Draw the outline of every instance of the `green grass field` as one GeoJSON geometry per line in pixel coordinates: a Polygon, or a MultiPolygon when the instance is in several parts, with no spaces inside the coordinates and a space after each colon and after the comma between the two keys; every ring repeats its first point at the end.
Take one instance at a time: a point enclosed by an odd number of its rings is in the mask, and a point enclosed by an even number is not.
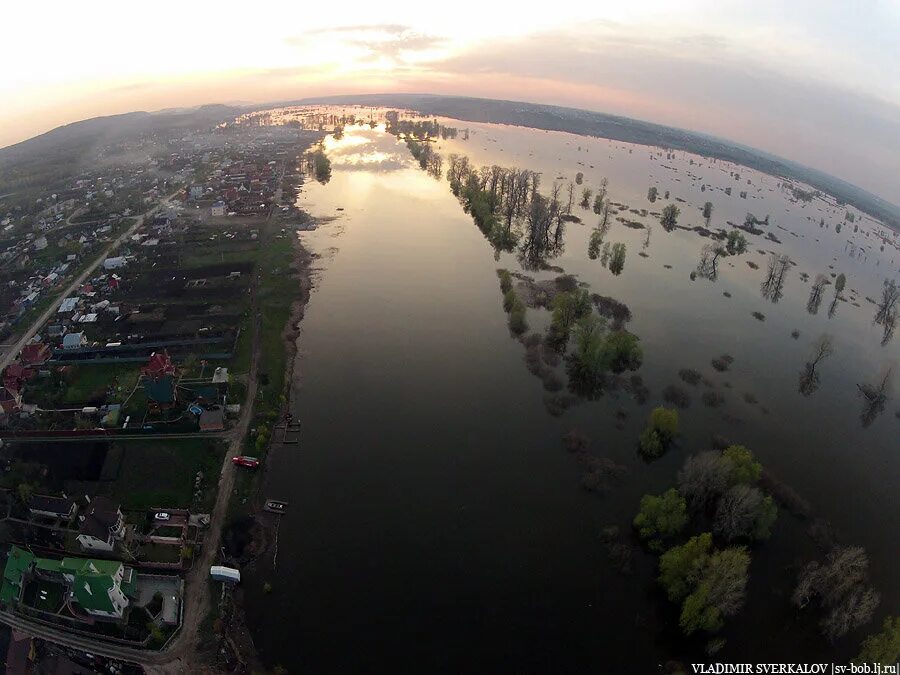
{"type": "Polygon", "coordinates": [[[114,444],[110,449],[103,472],[108,477],[116,477],[104,489],[105,494],[120,499],[124,510],[144,510],[155,507],[176,508],[191,508],[198,513],[208,510],[213,503],[220,469],[224,454],[224,444],[216,439],[168,440],[164,439],[114,444]],[[193,498],[195,475],[200,471],[205,475],[201,484],[202,498],[196,503],[193,498]]]}

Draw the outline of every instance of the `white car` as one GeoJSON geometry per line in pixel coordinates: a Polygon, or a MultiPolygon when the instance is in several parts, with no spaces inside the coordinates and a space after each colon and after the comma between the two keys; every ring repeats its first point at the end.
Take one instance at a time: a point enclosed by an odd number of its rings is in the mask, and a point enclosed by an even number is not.
{"type": "Polygon", "coordinates": [[[161,521],[168,521],[171,517],[169,513],[165,512],[160,512],[155,514],[155,519],[161,521]]]}

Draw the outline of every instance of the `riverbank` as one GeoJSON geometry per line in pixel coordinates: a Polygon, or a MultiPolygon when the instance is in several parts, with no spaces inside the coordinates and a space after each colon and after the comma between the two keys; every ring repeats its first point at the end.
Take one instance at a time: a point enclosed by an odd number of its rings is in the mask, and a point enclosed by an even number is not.
{"type": "MultiPolygon", "coordinates": [[[[286,319],[277,333],[278,312],[268,313],[264,307],[260,307],[262,329],[263,359],[275,368],[282,362],[285,367],[270,371],[268,385],[277,391],[277,409],[271,410],[271,395],[254,402],[253,419],[257,421],[270,420],[272,430],[263,452],[253,450],[259,456],[270,460],[280,446],[277,433],[279,425],[284,424],[290,403],[290,389],[293,379],[297,353],[297,341],[312,287],[312,264],[316,257],[302,243],[297,236],[289,244],[291,260],[289,274],[280,275],[279,287],[285,279],[294,287],[294,296],[288,307],[286,319]],[[271,345],[276,334],[280,343],[280,353],[266,352],[265,344],[271,345]]],[[[276,554],[278,517],[263,510],[270,461],[264,461],[261,470],[255,473],[241,472],[229,502],[227,523],[222,536],[222,546],[229,563],[241,569],[252,568],[261,558],[276,554]]],[[[227,658],[252,672],[264,671],[247,624],[243,588],[229,594],[229,601],[224,611],[211,622],[210,627],[220,638],[217,642],[226,648],[227,658]]],[[[251,437],[260,438],[258,425],[251,437]]],[[[283,290],[270,296],[283,298],[283,290]]],[[[277,291],[274,287],[262,288],[263,282],[260,290],[277,291]]],[[[208,655],[215,660],[221,652],[208,655]]]]}

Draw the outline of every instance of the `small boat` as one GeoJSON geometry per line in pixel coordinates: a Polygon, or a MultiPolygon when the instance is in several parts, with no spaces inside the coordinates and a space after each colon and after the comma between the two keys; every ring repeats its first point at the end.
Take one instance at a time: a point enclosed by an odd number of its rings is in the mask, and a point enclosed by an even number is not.
{"type": "Polygon", "coordinates": [[[264,508],[265,510],[273,513],[282,514],[285,512],[288,502],[277,500],[270,499],[265,502],[264,508]]]}

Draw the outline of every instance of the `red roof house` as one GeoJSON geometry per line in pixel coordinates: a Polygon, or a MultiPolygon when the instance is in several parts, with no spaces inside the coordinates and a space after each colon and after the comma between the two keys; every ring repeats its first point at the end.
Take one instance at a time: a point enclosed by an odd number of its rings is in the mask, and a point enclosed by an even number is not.
{"type": "Polygon", "coordinates": [[[150,358],[149,362],[142,370],[143,375],[150,378],[155,379],[168,375],[174,375],[176,371],[166,350],[154,353],[150,358]]]}
{"type": "Polygon", "coordinates": [[[43,343],[33,343],[27,345],[23,348],[19,359],[22,364],[27,365],[39,365],[44,363],[50,359],[52,355],[52,351],[49,346],[43,343]]]}

